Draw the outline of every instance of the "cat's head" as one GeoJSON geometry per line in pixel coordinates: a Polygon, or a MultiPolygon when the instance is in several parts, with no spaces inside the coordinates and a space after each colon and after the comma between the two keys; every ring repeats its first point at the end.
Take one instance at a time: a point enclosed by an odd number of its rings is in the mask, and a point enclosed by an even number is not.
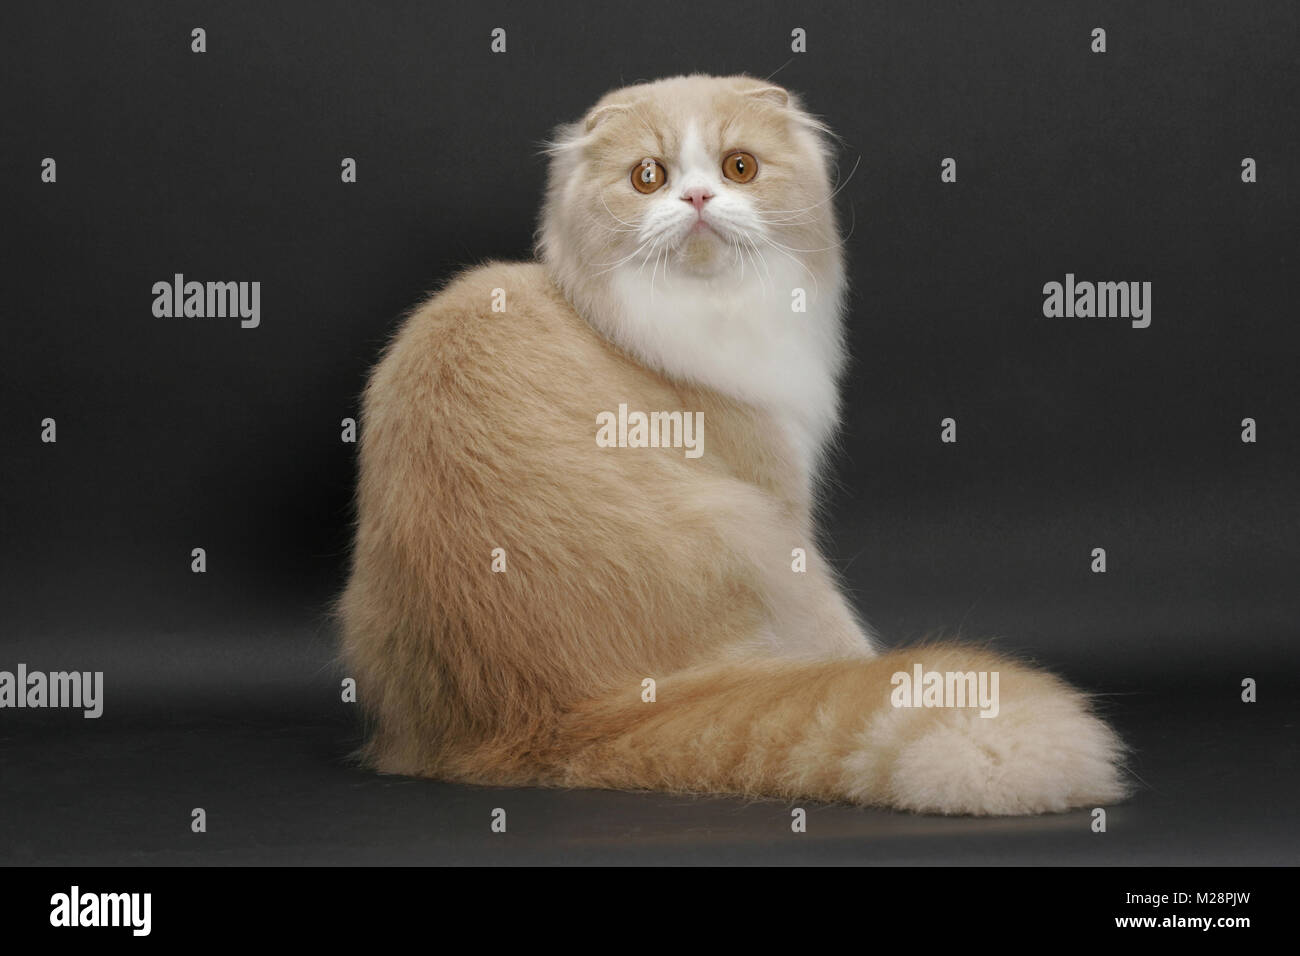
{"type": "MultiPolygon", "coordinates": [[[[538,244],[539,256],[575,300],[630,273],[653,278],[651,285],[706,283],[715,289],[730,282],[761,282],[775,263],[797,262],[812,276],[834,282],[840,271],[840,242],[834,214],[826,129],[803,109],[794,95],[772,83],[744,76],[718,77],[691,75],[627,87],[607,94],[578,122],[561,127],[550,147],[551,167],[538,244]]],[[[771,295],[789,297],[791,290],[772,288],[771,295]]]]}

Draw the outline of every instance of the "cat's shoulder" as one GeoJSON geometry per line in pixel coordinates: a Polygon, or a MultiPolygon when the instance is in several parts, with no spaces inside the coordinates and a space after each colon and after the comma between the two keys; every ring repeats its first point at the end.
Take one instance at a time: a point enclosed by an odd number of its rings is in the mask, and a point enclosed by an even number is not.
{"type": "Polygon", "coordinates": [[[571,313],[572,308],[539,262],[488,261],[460,272],[424,302],[411,317],[409,324],[429,324],[446,331],[460,326],[464,331],[490,333],[495,329],[509,328],[518,321],[533,322],[571,313]]]}
{"type": "Polygon", "coordinates": [[[496,387],[493,382],[553,375],[564,360],[581,361],[584,354],[589,361],[607,349],[594,331],[582,320],[539,262],[488,261],[460,272],[408,314],[387,347],[375,372],[375,382],[417,382],[456,369],[455,380],[463,387],[496,387]],[[493,371],[508,368],[508,377],[493,371]]]}

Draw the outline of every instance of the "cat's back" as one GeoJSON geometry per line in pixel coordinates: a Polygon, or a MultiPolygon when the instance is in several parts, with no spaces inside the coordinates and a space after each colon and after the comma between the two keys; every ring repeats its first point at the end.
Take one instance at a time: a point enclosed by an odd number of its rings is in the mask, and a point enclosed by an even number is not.
{"type": "Polygon", "coordinates": [[[611,499],[646,493],[646,486],[708,473],[736,477],[775,493],[804,510],[808,506],[769,419],[710,390],[673,382],[615,347],[582,318],[539,262],[493,262],[462,272],[408,316],[372,374],[364,399],[361,448],[362,490],[409,481],[418,473],[447,487],[454,482],[519,490],[562,479],[577,504],[585,507],[592,492],[611,499]],[[709,422],[710,453],[688,459],[678,447],[642,448],[614,454],[596,443],[599,421],[624,406],[631,410],[699,413],[709,422]]]}
{"type": "Polygon", "coordinates": [[[489,262],[462,272],[409,315],[372,373],[363,408],[362,459],[390,452],[400,456],[417,447],[445,461],[488,461],[485,453],[513,458],[568,448],[585,456],[594,448],[596,413],[638,396],[652,408],[671,407],[675,388],[662,377],[634,363],[605,340],[581,318],[539,263],[489,262]]]}
{"type": "Polygon", "coordinates": [[[373,372],[367,394],[368,411],[377,411],[386,403],[401,403],[407,415],[428,401],[449,411],[446,403],[507,402],[519,411],[543,398],[541,393],[563,391],[564,384],[576,389],[572,368],[604,360],[610,350],[574,310],[538,263],[491,262],[463,271],[409,315],[373,372]]]}
{"type": "Polygon", "coordinates": [[[532,355],[536,350],[573,349],[594,336],[538,263],[493,261],[462,271],[410,314],[390,344],[372,378],[372,385],[400,384],[403,376],[454,375],[466,384],[479,373],[493,371],[491,378],[527,369],[535,364],[532,355]]]}

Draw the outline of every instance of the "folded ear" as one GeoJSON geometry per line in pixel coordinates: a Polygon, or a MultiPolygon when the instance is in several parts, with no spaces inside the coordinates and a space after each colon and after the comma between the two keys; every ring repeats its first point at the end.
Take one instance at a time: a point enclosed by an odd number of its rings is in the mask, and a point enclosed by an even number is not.
{"type": "Polygon", "coordinates": [[[763,85],[744,91],[745,96],[772,102],[774,104],[781,107],[787,106],[789,102],[789,94],[785,89],[772,85],[763,85]]]}
{"type": "Polygon", "coordinates": [[[613,116],[631,110],[631,105],[626,103],[611,103],[598,106],[589,113],[584,121],[585,132],[590,132],[603,122],[613,116]]]}

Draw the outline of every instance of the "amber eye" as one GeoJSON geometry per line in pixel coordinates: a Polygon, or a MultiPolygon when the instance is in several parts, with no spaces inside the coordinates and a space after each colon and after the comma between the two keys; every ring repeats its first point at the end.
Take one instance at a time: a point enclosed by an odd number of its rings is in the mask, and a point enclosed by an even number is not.
{"type": "Polygon", "coordinates": [[[666,170],[661,164],[653,159],[647,158],[633,167],[631,174],[631,180],[635,189],[642,194],[649,194],[658,190],[666,181],[666,170]]]}
{"type": "Polygon", "coordinates": [[[737,151],[728,155],[724,160],[722,165],[723,173],[728,179],[742,184],[750,182],[757,175],[758,167],[756,159],[752,154],[741,151],[737,151]]]}

